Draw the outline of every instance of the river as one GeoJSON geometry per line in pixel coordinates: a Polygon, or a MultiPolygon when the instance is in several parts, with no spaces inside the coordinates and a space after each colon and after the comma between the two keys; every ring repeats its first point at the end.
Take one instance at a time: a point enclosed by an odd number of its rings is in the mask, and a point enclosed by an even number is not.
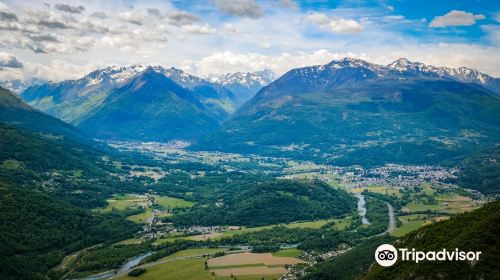
{"type": "Polygon", "coordinates": [[[362,219],[362,223],[366,225],[367,225],[371,224],[366,217],[366,211],[367,213],[366,207],[366,203],[363,195],[361,194],[357,194],[355,195],[358,199],[357,208],[358,208],[358,212],[362,219]]]}
{"type": "Polygon", "coordinates": [[[148,253],[141,254],[134,257],[130,259],[124,264],[114,272],[114,271],[90,276],[83,278],[80,279],[82,280],[94,280],[105,279],[120,273],[127,271],[136,266],[140,263],[140,261],[146,257],[151,255],[154,252],[146,252],[148,253]]]}

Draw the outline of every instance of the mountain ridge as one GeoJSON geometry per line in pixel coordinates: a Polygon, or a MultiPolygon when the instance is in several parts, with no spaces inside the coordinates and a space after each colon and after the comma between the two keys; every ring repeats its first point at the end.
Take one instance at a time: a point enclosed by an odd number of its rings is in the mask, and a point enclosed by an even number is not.
{"type": "Polygon", "coordinates": [[[146,70],[137,74],[123,85],[111,91],[100,106],[82,122],[77,127],[96,137],[107,139],[135,139],[160,140],[183,139],[199,136],[217,126],[216,116],[194,97],[192,92],[179,85],[169,78],[148,67],[146,70]]]}
{"type": "Polygon", "coordinates": [[[356,59],[345,58],[322,65],[293,69],[262,89],[251,99],[241,106],[221,128],[207,138],[193,146],[192,150],[211,149],[235,152],[262,153],[275,156],[287,155],[304,159],[314,159],[323,162],[344,165],[359,164],[363,165],[382,164],[389,162],[414,163],[438,163],[457,156],[461,153],[469,153],[474,145],[490,145],[499,135],[499,129],[492,120],[500,117],[500,96],[480,85],[460,82],[453,79],[434,76],[402,75],[398,70],[356,59]],[[480,137],[472,136],[471,132],[480,137]]]}
{"type": "Polygon", "coordinates": [[[120,66],[110,66],[105,68],[94,70],[81,78],[77,79],[58,82],[48,82],[44,84],[32,86],[23,91],[20,95],[26,102],[44,112],[57,117],[74,125],[78,125],[82,121],[97,107],[103,102],[111,90],[121,86],[136,75],[150,68],[155,71],[163,74],[182,86],[192,91],[197,95],[199,100],[216,113],[219,121],[225,120],[235,109],[235,99],[231,91],[220,85],[209,82],[176,68],[164,68],[160,66],[148,66],[140,64],[122,67],[120,66]]]}

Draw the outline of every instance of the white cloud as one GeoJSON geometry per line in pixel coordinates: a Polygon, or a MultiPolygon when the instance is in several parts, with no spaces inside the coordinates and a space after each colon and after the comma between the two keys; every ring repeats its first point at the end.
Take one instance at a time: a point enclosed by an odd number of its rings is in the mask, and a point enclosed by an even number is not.
{"type": "Polygon", "coordinates": [[[91,14],[90,17],[102,19],[104,19],[108,16],[103,12],[95,12],[91,14]]]}
{"type": "Polygon", "coordinates": [[[400,21],[405,19],[405,17],[401,15],[391,15],[387,16],[384,16],[383,19],[385,21],[391,22],[392,21],[400,21]]]}
{"type": "Polygon", "coordinates": [[[5,68],[3,67],[10,68],[21,68],[23,67],[23,63],[17,59],[14,55],[4,52],[0,52],[0,69],[5,68]]]}
{"type": "Polygon", "coordinates": [[[394,7],[389,5],[385,6],[384,6],[387,10],[392,11],[390,12],[394,11],[394,7]]]}
{"type": "Polygon", "coordinates": [[[499,52],[498,48],[479,46],[480,45],[448,44],[442,43],[438,44],[396,45],[359,48],[351,52],[334,52],[324,49],[311,52],[299,52],[289,53],[285,52],[275,55],[267,55],[250,52],[245,53],[223,52],[217,52],[196,61],[186,60],[182,64],[185,69],[201,76],[205,76],[212,73],[224,73],[242,71],[256,71],[264,69],[270,69],[280,75],[294,68],[326,64],[332,60],[350,57],[366,60],[370,62],[385,65],[399,58],[403,57],[431,65],[457,68],[464,66],[477,69],[494,76],[500,77],[500,70],[495,66],[500,64],[500,58],[495,54],[499,52]]]}
{"type": "Polygon", "coordinates": [[[194,24],[192,25],[186,25],[182,26],[182,30],[189,33],[196,34],[208,35],[217,33],[216,32],[216,29],[212,27],[211,27],[207,24],[206,24],[202,26],[194,24]]]}
{"type": "Polygon", "coordinates": [[[184,63],[187,67],[201,76],[205,76],[212,73],[224,73],[242,71],[256,71],[264,69],[270,69],[279,74],[281,74],[293,68],[304,66],[319,64],[324,64],[334,59],[338,59],[344,56],[360,56],[350,53],[341,54],[337,53],[332,53],[323,49],[309,53],[302,52],[292,53],[284,53],[274,56],[265,55],[257,53],[234,53],[229,51],[223,52],[218,52],[203,58],[196,62],[184,63]]]}
{"type": "Polygon", "coordinates": [[[198,21],[200,19],[194,14],[192,14],[185,11],[175,11],[168,14],[169,22],[174,25],[177,26],[189,25],[194,23],[198,21]]]}
{"type": "Polygon", "coordinates": [[[481,14],[474,14],[469,12],[453,10],[442,16],[437,16],[429,23],[429,27],[434,28],[441,28],[449,26],[469,26],[475,24],[477,20],[481,20],[485,18],[485,16],[481,14]]]}
{"type": "Polygon", "coordinates": [[[141,12],[137,11],[128,11],[117,14],[119,15],[117,17],[126,22],[137,25],[141,25],[143,24],[143,20],[144,18],[141,12]]]}
{"type": "Polygon", "coordinates": [[[17,21],[17,15],[11,11],[9,7],[5,4],[1,2],[0,3],[0,20],[11,21],[17,21]]]}
{"type": "Polygon", "coordinates": [[[483,25],[482,24],[481,29],[487,33],[487,38],[492,42],[498,46],[500,46],[500,25],[496,25],[492,24],[490,25],[483,25]]]}
{"type": "Polygon", "coordinates": [[[499,12],[495,13],[495,14],[493,18],[496,22],[500,23],[500,12],[499,12]]]}
{"type": "Polygon", "coordinates": [[[326,15],[322,13],[311,13],[306,16],[305,19],[307,22],[312,23],[324,28],[328,28],[331,31],[337,33],[354,33],[361,32],[363,29],[361,25],[356,21],[351,19],[337,18],[331,18],[326,15]]]}
{"type": "Polygon", "coordinates": [[[77,6],[74,6],[66,4],[57,4],[54,6],[56,10],[57,10],[69,13],[80,14],[85,10],[85,7],[81,5],[77,6]]]}
{"type": "Polygon", "coordinates": [[[261,7],[257,4],[255,0],[213,0],[214,4],[223,12],[234,15],[256,19],[262,17],[264,14],[261,7]]]}

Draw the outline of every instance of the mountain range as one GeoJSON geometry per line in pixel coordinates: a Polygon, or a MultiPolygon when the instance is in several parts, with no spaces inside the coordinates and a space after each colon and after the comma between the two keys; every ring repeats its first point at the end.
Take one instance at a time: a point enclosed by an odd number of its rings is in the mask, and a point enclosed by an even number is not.
{"type": "MultiPolygon", "coordinates": [[[[31,105],[47,113],[57,117],[74,125],[76,125],[83,121],[92,111],[102,104],[112,89],[122,86],[129,80],[139,73],[145,71],[148,67],[144,65],[134,65],[126,67],[112,66],[94,71],[77,80],[70,80],[59,82],[50,82],[43,84],[31,86],[21,93],[21,97],[31,105]]],[[[149,67],[159,73],[163,74],[183,87],[193,92],[196,97],[210,110],[216,114],[219,122],[223,121],[236,109],[235,104],[236,98],[232,92],[226,88],[218,84],[212,83],[175,68],[165,68],[158,66],[149,67]]]]}
{"type": "Polygon", "coordinates": [[[240,107],[215,133],[199,142],[193,149],[208,149],[304,158],[342,165],[362,164],[367,165],[391,162],[414,163],[437,163],[468,152],[478,146],[492,144],[499,139],[500,133],[496,120],[500,117],[500,96],[483,86],[458,80],[442,73],[446,73],[445,68],[427,67],[401,59],[386,66],[379,65],[356,59],[346,58],[323,65],[300,68],[291,70],[269,85],[260,90],[254,97],[240,107]]]}
{"type": "Polygon", "coordinates": [[[343,58],[326,64],[293,69],[267,85],[274,77],[273,72],[237,73],[216,76],[212,75],[205,80],[178,69],[139,65],[124,67],[114,66],[94,71],[80,79],[32,86],[19,95],[32,106],[72,124],[95,138],[167,141],[174,139],[184,139],[195,143],[191,148],[197,150],[217,150],[312,159],[319,161],[343,165],[358,164],[369,165],[390,162],[415,163],[440,163],[480,147],[492,145],[500,135],[500,131],[495,121],[500,115],[499,80],[478,71],[462,67],[457,69],[431,66],[401,58],[385,66],[353,58],[343,58]],[[250,92],[262,88],[254,95],[250,92]]]}

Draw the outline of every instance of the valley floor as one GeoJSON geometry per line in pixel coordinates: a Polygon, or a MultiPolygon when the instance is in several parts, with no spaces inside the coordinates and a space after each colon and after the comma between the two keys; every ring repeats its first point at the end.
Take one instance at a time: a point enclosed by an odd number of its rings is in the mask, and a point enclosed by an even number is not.
{"type": "MultiPolygon", "coordinates": [[[[343,190],[366,201],[357,212],[342,216],[308,221],[299,221],[254,227],[221,224],[212,226],[201,225],[177,226],[168,221],[170,217],[190,210],[198,201],[157,194],[153,191],[135,194],[118,194],[107,200],[107,206],[93,211],[106,213],[128,211],[135,209],[141,212],[127,217],[130,221],[143,225],[143,229],[132,238],[121,241],[111,246],[138,246],[142,244],[151,244],[153,252],[176,242],[216,242],[218,248],[194,248],[177,251],[162,258],[120,272],[111,279],[133,279],[126,274],[138,267],[147,269],[138,279],[231,279],[234,275],[239,279],[279,279],[295,279],[304,272],[304,268],[315,263],[317,258],[328,259],[350,250],[350,246],[341,249],[316,251],[295,249],[299,245],[292,242],[281,242],[275,253],[265,255],[264,259],[255,258],[256,254],[244,253],[259,248],[244,242],[224,245],[227,241],[247,235],[258,236],[283,228],[289,230],[321,230],[326,229],[346,233],[361,231],[373,236],[388,234],[399,237],[428,224],[446,219],[451,215],[479,208],[486,200],[480,193],[459,188],[453,185],[443,183],[443,179],[454,175],[455,170],[442,167],[389,165],[370,169],[355,167],[345,168],[284,159],[235,154],[204,152],[191,152],[179,147],[177,142],[172,144],[113,142],[113,146],[120,149],[153,155],[168,163],[185,162],[191,164],[196,163],[221,167],[228,172],[237,172],[256,174],[266,170],[275,177],[284,179],[319,180],[325,182],[332,188],[343,190]],[[285,257],[292,261],[278,265],[266,261],[285,257]],[[225,257],[215,256],[224,252],[225,257]],[[297,266],[301,262],[307,265],[297,266]]],[[[121,162],[115,162],[120,168],[129,169],[129,177],[143,176],[155,182],[173,175],[172,171],[159,166],[127,166],[121,162]]],[[[194,170],[186,171],[191,178],[203,178],[206,173],[194,170]]],[[[83,279],[97,279],[101,277],[97,276],[83,279]]],[[[78,258],[74,254],[66,258],[78,258]]],[[[189,198],[189,193],[182,196],[189,198]]]]}

